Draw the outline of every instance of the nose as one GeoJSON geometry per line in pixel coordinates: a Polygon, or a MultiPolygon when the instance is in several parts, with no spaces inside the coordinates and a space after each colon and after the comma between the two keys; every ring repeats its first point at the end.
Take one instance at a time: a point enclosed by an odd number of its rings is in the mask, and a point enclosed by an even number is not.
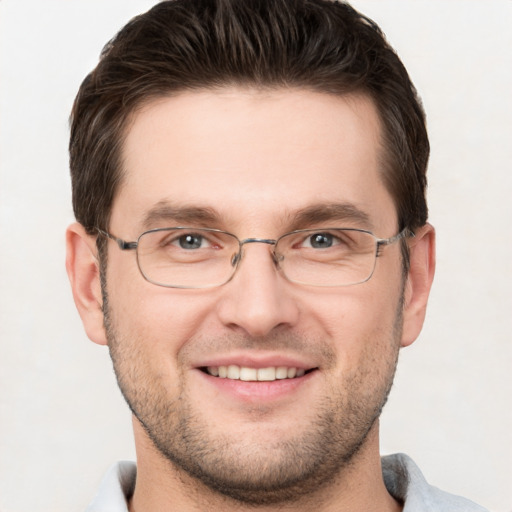
{"type": "Polygon", "coordinates": [[[287,281],[279,272],[272,254],[273,246],[264,241],[263,243],[251,243],[244,246],[242,258],[233,279],[223,287],[222,296],[217,305],[218,316],[222,323],[231,329],[242,331],[252,337],[261,337],[266,335],[276,328],[295,325],[299,316],[299,309],[291,289],[293,285],[287,281]]]}

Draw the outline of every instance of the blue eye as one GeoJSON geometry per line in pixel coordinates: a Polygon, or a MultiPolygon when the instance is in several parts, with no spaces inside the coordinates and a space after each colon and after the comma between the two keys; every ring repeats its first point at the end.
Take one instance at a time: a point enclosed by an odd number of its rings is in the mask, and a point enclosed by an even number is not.
{"type": "Polygon", "coordinates": [[[312,248],[316,248],[320,249],[325,248],[331,248],[334,243],[334,236],[328,233],[315,233],[309,237],[309,243],[312,248]]]}
{"type": "Polygon", "coordinates": [[[177,241],[180,247],[187,250],[201,248],[203,241],[203,236],[196,234],[185,234],[187,235],[180,236],[177,241]]]}

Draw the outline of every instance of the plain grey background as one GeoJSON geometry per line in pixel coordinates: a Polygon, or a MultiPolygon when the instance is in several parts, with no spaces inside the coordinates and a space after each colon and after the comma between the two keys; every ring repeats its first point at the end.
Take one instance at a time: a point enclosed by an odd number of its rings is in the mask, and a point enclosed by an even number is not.
{"type": "MultiPolygon", "coordinates": [[[[495,512],[512,512],[512,291],[512,177],[512,4],[511,0],[354,0],[353,5],[378,21],[406,65],[425,103],[432,146],[429,195],[431,221],[438,231],[438,267],[425,328],[418,342],[403,351],[394,390],[382,418],[382,453],[405,451],[417,461],[430,483],[480,502],[495,512]]],[[[142,0],[0,0],[0,485],[0,512],[78,512],[85,508],[107,467],[117,459],[134,458],[130,416],[115,383],[107,351],[87,341],[74,307],[64,268],[64,230],[72,220],[67,159],[68,113],[80,82],[95,64],[103,44],[131,17],[147,9],[153,2],[142,0]]]]}

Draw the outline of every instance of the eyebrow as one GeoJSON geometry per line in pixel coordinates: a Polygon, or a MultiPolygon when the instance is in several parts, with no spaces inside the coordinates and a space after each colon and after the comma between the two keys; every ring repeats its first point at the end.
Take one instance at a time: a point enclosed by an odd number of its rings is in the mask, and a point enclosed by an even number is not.
{"type": "Polygon", "coordinates": [[[352,225],[355,224],[359,227],[372,228],[372,224],[370,220],[369,215],[359,208],[350,203],[323,203],[319,204],[315,204],[299,210],[291,215],[290,230],[299,229],[324,222],[330,222],[335,221],[346,222],[350,221],[352,225]]]}
{"type": "Polygon", "coordinates": [[[207,227],[220,225],[220,216],[212,208],[195,206],[175,206],[164,200],[159,202],[145,214],[142,225],[144,229],[151,229],[157,224],[164,222],[169,222],[176,225],[185,224],[201,224],[207,227]]]}
{"type": "MultiPolygon", "coordinates": [[[[351,203],[321,203],[312,205],[284,215],[287,223],[287,229],[291,231],[304,228],[324,222],[349,222],[359,227],[371,229],[372,225],[368,214],[351,203]]],[[[161,200],[145,214],[142,225],[144,230],[151,229],[164,222],[171,226],[201,225],[205,227],[212,227],[219,228],[223,223],[221,217],[213,208],[200,206],[184,206],[174,205],[165,200],[161,200]]]]}

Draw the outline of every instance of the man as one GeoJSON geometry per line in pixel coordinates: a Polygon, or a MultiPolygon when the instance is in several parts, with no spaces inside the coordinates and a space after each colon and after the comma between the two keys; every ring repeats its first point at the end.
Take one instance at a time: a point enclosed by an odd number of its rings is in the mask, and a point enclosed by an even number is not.
{"type": "Polygon", "coordinates": [[[84,80],[73,107],[70,148],[74,208],[77,221],[67,232],[67,268],[78,309],[90,340],[109,347],[119,386],[132,412],[138,464],[118,464],[107,476],[89,511],[296,510],[349,511],[477,511],[483,508],[428,486],[415,464],[404,455],[379,458],[378,419],[392,385],[399,349],[414,342],[421,329],[434,272],[434,230],[427,222],[425,190],[429,146],[421,106],[406,71],[376,25],[344,3],[325,1],[176,0],[162,3],[130,22],[105,48],[97,68],[84,80]]]}

